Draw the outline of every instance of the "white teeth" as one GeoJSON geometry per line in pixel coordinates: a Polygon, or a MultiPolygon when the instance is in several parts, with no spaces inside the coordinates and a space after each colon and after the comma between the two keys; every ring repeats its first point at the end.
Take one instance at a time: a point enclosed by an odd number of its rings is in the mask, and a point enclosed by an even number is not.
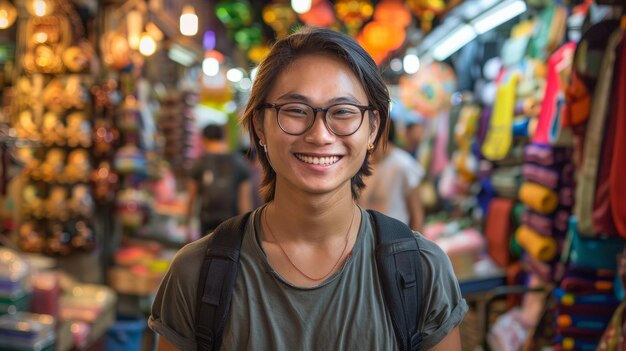
{"type": "Polygon", "coordinates": [[[323,157],[314,157],[297,154],[297,158],[306,163],[318,165],[328,165],[336,163],[339,159],[339,157],[337,156],[323,157]]]}

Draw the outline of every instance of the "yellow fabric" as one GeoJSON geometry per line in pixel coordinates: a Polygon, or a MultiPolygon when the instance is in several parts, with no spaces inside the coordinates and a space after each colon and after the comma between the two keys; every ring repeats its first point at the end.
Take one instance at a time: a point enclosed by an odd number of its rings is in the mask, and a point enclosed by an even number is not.
{"type": "Polygon", "coordinates": [[[550,237],[544,236],[524,225],[522,225],[517,230],[515,234],[515,238],[522,248],[532,256],[537,259],[546,262],[552,260],[555,256],[557,252],[557,245],[554,239],[550,237]]]}
{"type": "Polygon", "coordinates": [[[530,182],[527,182],[522,184],[519,190],[519,197],[520,201],[533,210],[543,214],[549,214],[553,212],[558,205],[558,196],[555,192],[548,188],[538,184],[530,182]]]}
{"type": "Polygon", "coordinates": [[[517,83],[519,78],[517,73],[513,73],[507,82],[502,83],[498,88],[494,105],[486,137],[481,149],[484,156],[491,161],[495,161],[504,159],[508,153],[512,143],[512,131],[517,83]]]}

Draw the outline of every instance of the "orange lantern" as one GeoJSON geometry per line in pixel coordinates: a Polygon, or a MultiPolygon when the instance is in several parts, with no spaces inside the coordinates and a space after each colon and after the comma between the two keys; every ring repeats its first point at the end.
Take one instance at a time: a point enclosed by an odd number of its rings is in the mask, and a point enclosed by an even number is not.
{"type": "Polygon", "coordinates": [[[327,27],[333,24],[335,20],[334,12],[330,3],[326,0],[321,0],[313,5],[309,11],[303,14],[298,15],[301,21],[310,26],[327,27]]]}
{"type": "Polygon", "coordinates": [[[403,2],[398,0],[384,0],[377,5],[375,9],[374,15],[374,19],[377,21],[398,26],[404,27],[408,26],[411,22],[412,18],[410,12],[403,2]]]}
{"type": "Polygon", "coordinates": [[[369,20],[372,17],[374,8],[371,1],[365,0],[340,0],[335,3],[335,9],[338,17],[346,26],[350,35],[355,36],[365,21],[369,20]]]}
{"type": "Polygon", "coordinates": [[[377,65],[381,64],[386,57],[388,56],[389,52],[388,50],[381,49],[377,47],[373,46],[369,42],[365,40],[362,34],[355,39],[364,49],[370,55],[377,65]]]}
{"type": "Polygon", "coordinates": [[[445,4],[443,0],[406,0],[407,5],[420,20],[422,30],[429,32],[432,28],[432,23],[435,17],[440,14],[445,10],[445,4]]]}
{"type": "Polygon", "coordinates": [[[366,45],[378,51],[390,51],[399,48],[403,43],[406,36],[405,28],[378,21],[372,21],[363,27],[362,35],[363,41],[367,43],[366,45]]]}
{"type": "Polygon", "coordinates": [[[262,13],[262,17],[265,23],[267,23],[276,33],[279,38],[287,35],[290,28],[296,23],[297,19],[296,13],[294,12],[289,4],[275,2],[264,7],[262,13]]]}

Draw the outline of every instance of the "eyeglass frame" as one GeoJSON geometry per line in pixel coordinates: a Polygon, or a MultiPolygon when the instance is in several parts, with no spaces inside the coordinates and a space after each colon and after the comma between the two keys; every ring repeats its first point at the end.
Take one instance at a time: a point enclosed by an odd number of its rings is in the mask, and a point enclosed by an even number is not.
{"type": "Polygon", "coordinates": [[[289,135],[296,136],[303,135],[312,128],[315,122],[318,112],[323,112],[322,119],[323,122],[328,131],[337,136],[344,137],[353,135],[359,130],[362,125],[366,111],[375,111],[374,107],[370,105],[366,106],[352,103],[339,103],[333,104],[324,108],[322,107],[316,108],[304,102],[295,101],[293,102],[288,102],[280,104],[272,103],[267,102],[259,106],[259,109],[272,108],[276,110],[276,120],[279,127],[282,131],[289,135]],[[314,113],[314,117],[310,125],[305,128],[301,133],[291,133],[286,131],[281,124],[279,118],[279,112],[282,107],[289,104],[299,104],[304,105],[312,109],[314,113]],[[328,125],[327,118],[328,111],[332,108],[341,105],[349,105],[358,108],[361,112],[361,119],[357,128],[352,132],[348,134],[338,134],[328,125]]]}

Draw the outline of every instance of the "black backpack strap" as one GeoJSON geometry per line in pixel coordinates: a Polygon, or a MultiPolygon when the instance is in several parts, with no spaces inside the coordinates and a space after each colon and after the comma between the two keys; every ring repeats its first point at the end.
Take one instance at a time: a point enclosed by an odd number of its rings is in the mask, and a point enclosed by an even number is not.
{"type": "Polygon", "coordinates": [[[228,313],[238,271],[240,250],[243,237],[250,213],[248,213],[234,217],[222,223],[215,229],[207,247],[199,278],[196,305],[195,336],[196,334],[197,349],[202,351],[219,350],[222,342],[222,334],[228,313]]]}
{"type": "Polygon", "coordinates": [[[390,313],[398,345],[400,350],[417,350],[423,337],[418,327],[422,302],[422,268],[419,245],[412,230],[402,222],[372,210],[368,210],[374,221],[376,242],[376,262],[385,302],[390,313]]]}

